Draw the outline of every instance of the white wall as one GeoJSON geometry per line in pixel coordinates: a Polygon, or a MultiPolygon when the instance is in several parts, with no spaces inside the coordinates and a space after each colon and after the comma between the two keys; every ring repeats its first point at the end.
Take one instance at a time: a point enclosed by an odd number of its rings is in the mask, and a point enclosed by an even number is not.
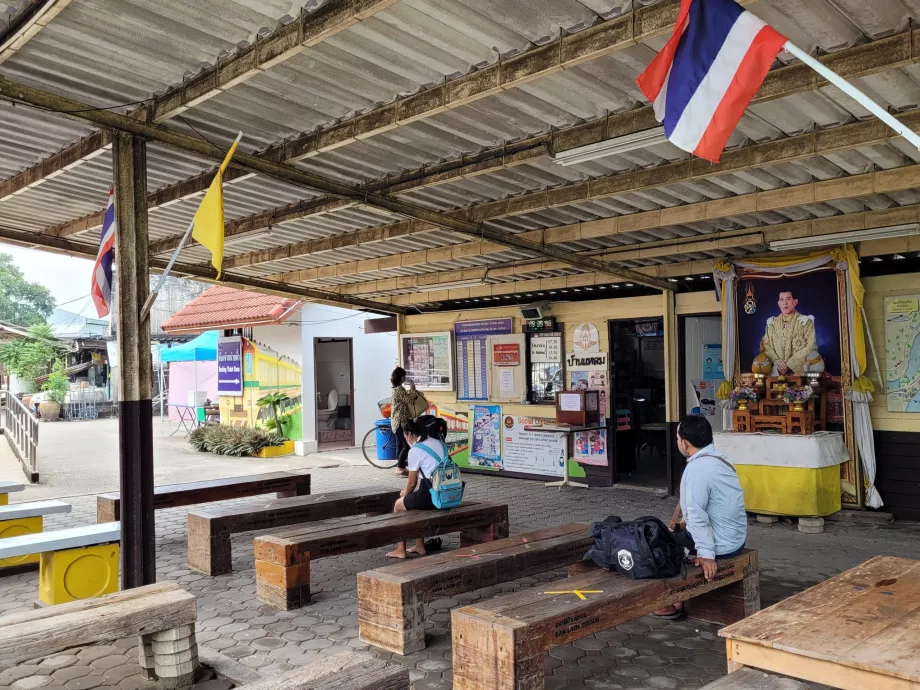
{"type": "Polygon", "coordinates": [[[379,317],[351,310],[309,303],[303,307],[301,313],[290,320],[302,322],[302,352],[304,407],[303,419],[304,423],[303,435],[304,441],[296,450],[300,454],[315,452],[317,448],[316,411],[316,390],[314,338],[353,338],[354,397],[351,401],[353,411],[355,440],[360,443],[366,431],[371,429],[375,420],[382,417],[376,403],[390,395],[389,377],[398,360],[397,338],[395,333],[365,335],[363,326],[366,319],[379,317]]]}
{"type": "MultiPolygon", "coordinates": [[[[703,375],[703,367],[702,356],[704,344],[721,343],[721,322],[720,317],[714,316],[694,317],[686,317],[686,324],[684,348],[685,358],[685,381],[681,383],[686,387],[686,401],[687,409],[683,410],[681,414],[687,414],[697,405],[695,392],[691,383],[692,379],[700,379],[703,375]]],[[[715,417],[707,417],[715,431],[721,431],[723,427],[722,415],[718,409],[715,417]]]]}
{"type": "Polygon", "coordinates": [[[287,323],[270,326],[261,326],[252,328],[253,340],[264,345],[279,354],[287,357],[300,364],[304,365],[301,343],[302,334],[298,316],[294,314],[290,318],[287,323]]]}

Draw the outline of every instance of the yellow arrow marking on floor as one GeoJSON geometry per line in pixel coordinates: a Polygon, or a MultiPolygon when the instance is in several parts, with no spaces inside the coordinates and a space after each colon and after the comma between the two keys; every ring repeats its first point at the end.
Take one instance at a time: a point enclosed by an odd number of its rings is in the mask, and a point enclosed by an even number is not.
{"type": "Polygon", "coordinates": [[[581,600],[585,600],[588,598],[583,595],[585,594],[602,593],[604,590],[569,590],[565,591],[548,591],[543,593],[547,595],[566,594],[574,594],[581,600]]]}

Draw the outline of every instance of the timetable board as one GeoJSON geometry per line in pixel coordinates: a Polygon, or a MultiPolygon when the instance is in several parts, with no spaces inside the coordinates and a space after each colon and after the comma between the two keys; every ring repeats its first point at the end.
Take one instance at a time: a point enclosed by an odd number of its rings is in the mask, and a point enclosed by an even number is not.
{"type": "Polygon", "coordinates": [[[432,390],[449,391],[454,389],[451,332],[405,334],[400,336],[400,351],[402,366],[407,371],[407,380],[414,382],[419,390],[432,390]]]}
{"type": "Polygon", "coordinates": [[[487,347],[487,338],[491,335],[511,334],[512,330],[512,318],[499,318],[471,321],[462,321],[455,323],[457,373],[458,377],[457,396],[458,400],[484,401],[489,399],[488,379],[489,375],[489,353],[487,347]]]}

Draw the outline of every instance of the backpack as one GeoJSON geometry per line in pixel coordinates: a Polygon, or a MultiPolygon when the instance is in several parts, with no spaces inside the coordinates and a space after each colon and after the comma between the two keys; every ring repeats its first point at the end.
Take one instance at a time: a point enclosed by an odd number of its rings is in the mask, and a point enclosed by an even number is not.
{"type": "Polygon", "coordinates": [[[600,522],[592,522],[590,534],[595,540],[595,544],[587,553],[585,558],[608,570],[615,570],[622,576],[633,579],[665,578],[677,575],[682,571],[685,552],[662,521],[654,517],[644,517],[625,523],[618,516],[611,516],[600,522]]]}
{"type": "Polygon", "coordinates": [[[422,477],[428,479],[431,485],[430,492],[434,506],[438,509],[443,509],[459,507],[462,503],[464,488],[459,468],[447,453],[444,457],[439,457],[432,448],[420,443],[415,445],[439,461],[431,476],[426,478],[423,472],[422,477]]]}

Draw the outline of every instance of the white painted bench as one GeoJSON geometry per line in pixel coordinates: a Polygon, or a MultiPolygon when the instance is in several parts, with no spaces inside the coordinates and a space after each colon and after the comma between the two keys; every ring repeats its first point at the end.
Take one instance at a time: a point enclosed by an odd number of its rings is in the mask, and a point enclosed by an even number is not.
{"type": "Polygon", "coordinates": [[[119,557],[120,523],[113,522],[0,539],[0,560],[38,553],[40,561],[39,586],[39,601],[45,604],[52,605],[99,596],[117,591],[119,584],[119,557]],[[72,569],[69,577],[64,576],[68,569],[72,569]]]}
{"type": "MultiPolygon", "coordinates": [[[[26,503],[17,503],[6,505],[0,505],[0,522],[12,520],[17,520],[54,514],[63,514],[71,512],[71,505],[57,500],[46,500],[26,503]]],[[[0,531],[0,538],[3,537],[2,531],[0,531]]]]}
{"type": "Polygon", "coordinates": [[[159,679],[161,686],[167,690],[191,687],[198,661],[195,627],[197,612],[195,597],[174,583],[159,583],[94,598],[0,617],[0,669],[82,646],[108,643],[137,636],[139,640],[139,658],[145,676],[150,680],[159,679]]]}
{"type": "MultiPolygon", "coordinates": [[[[47,515],[70,513],[71,505],[54,499],[26,503],[0,504],[0,540],[5,539],[41,533],[44,528],[43,517],[47,515]]],[[[0,568],[18,567],[39,562],[39,555],[34,553],[0,559],[0,568]]]]}
{"type": "Polygon", "coordinates": [[[8,494],[14,492],[23,491],[25,487],[22,483],[11,481],[0,481],[0,505],[6,505],[8,502],[8,494]]]}

